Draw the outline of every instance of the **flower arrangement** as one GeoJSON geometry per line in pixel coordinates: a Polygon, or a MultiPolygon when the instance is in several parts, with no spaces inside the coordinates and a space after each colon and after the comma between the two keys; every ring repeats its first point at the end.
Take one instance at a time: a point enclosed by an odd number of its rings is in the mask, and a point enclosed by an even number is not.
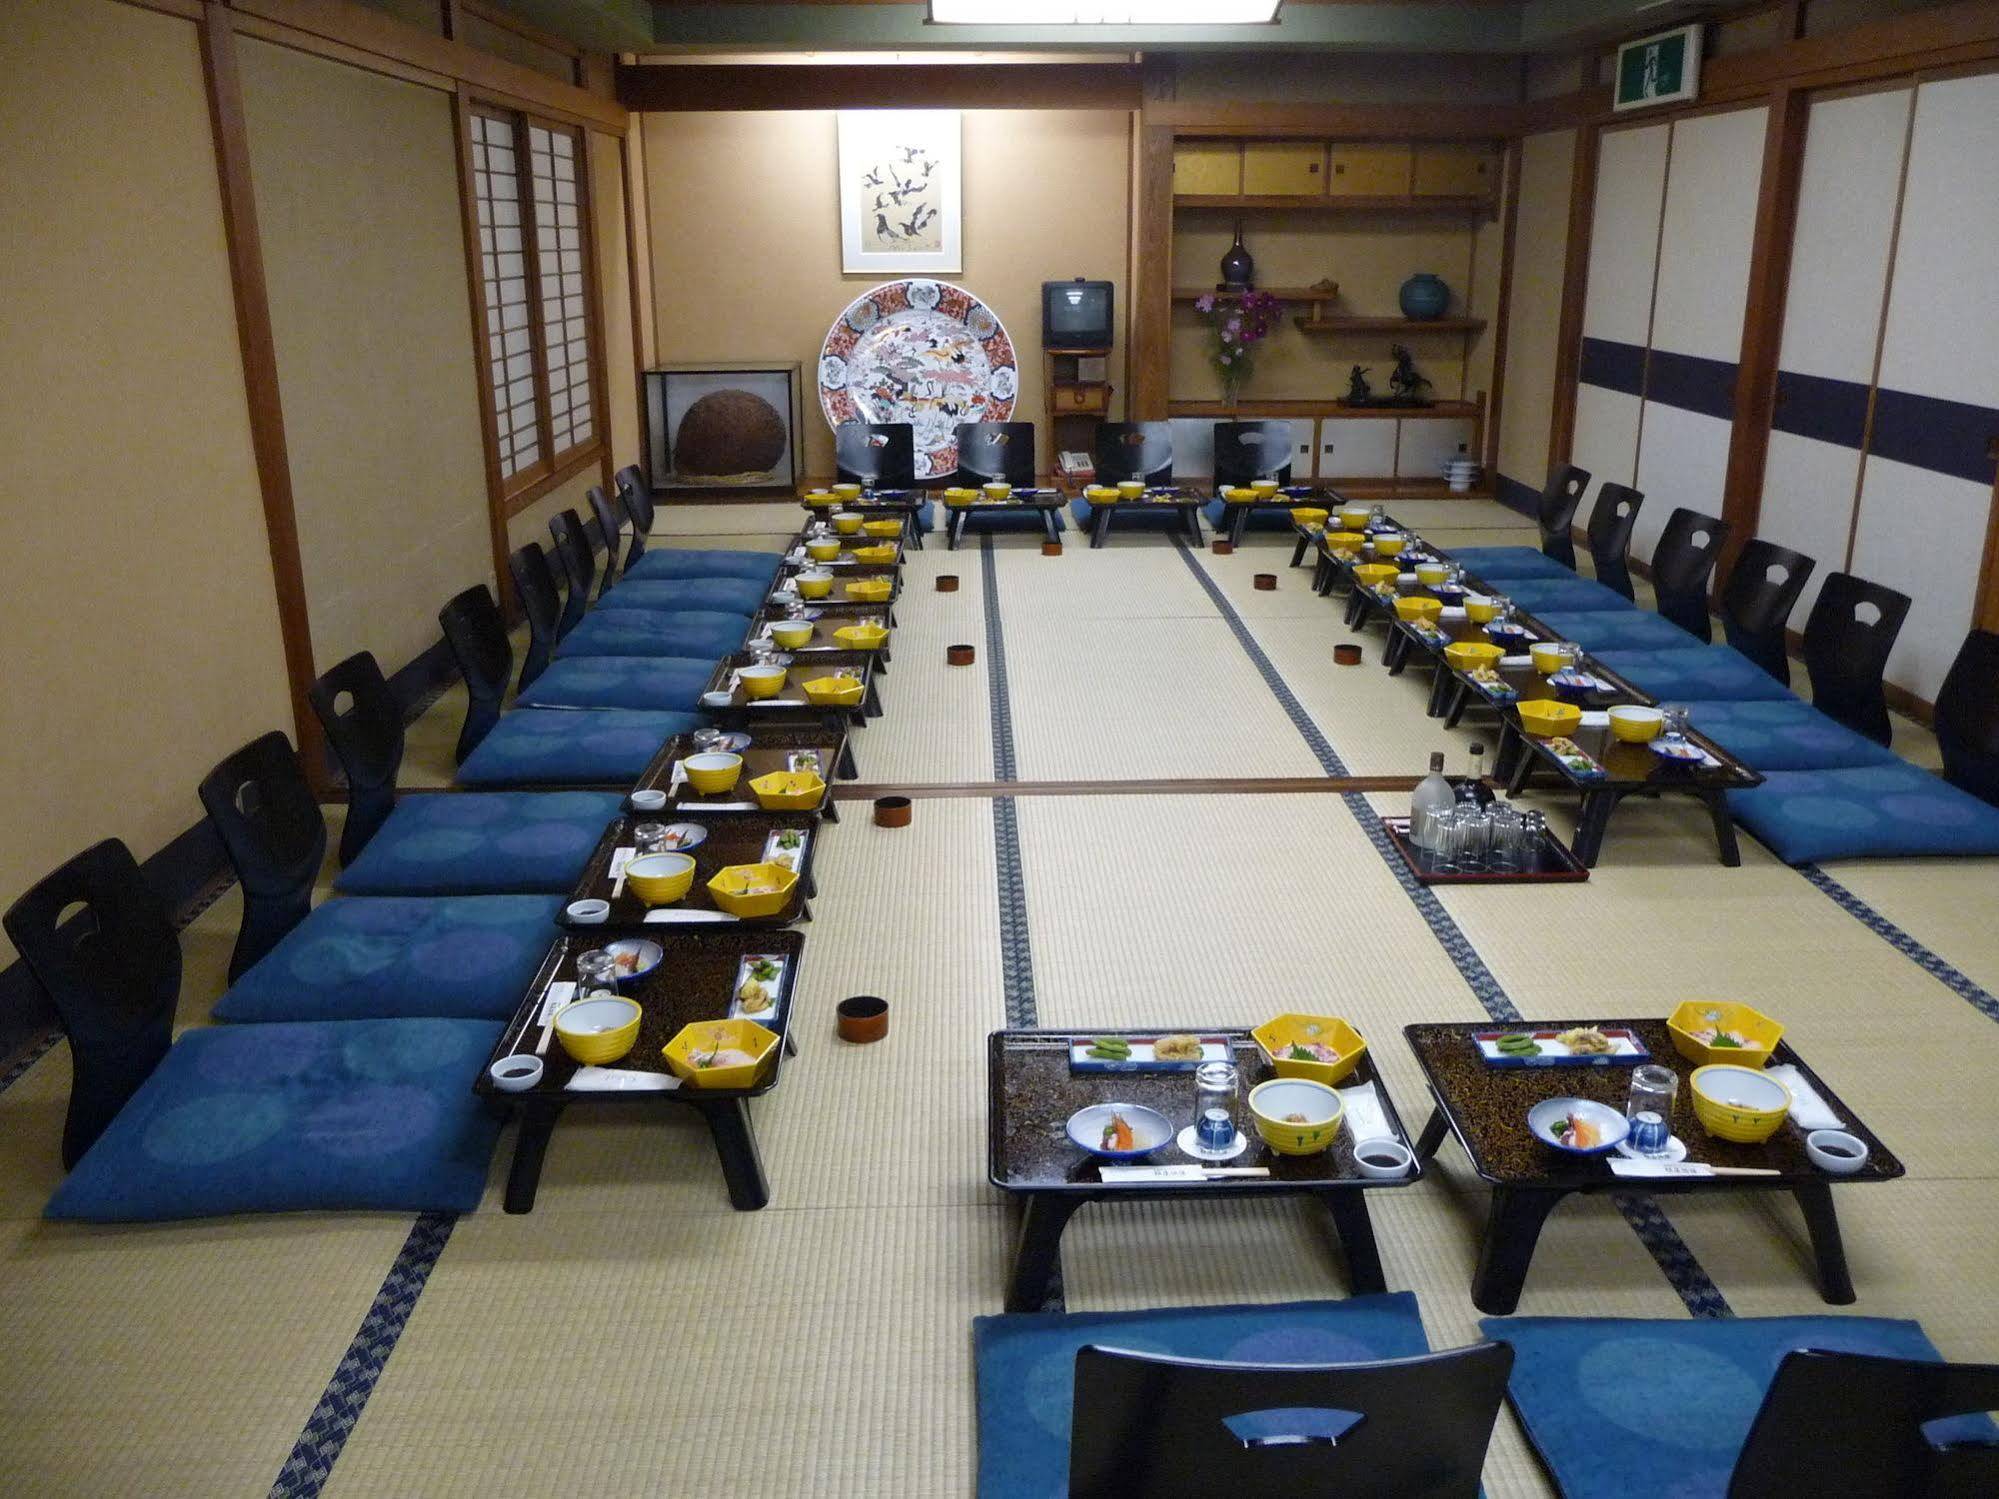
{"type": "Polygon", "coordinates": [[[1211,292],[1201,295],[1194,304],[1211,329],[1209,358],[1221,381],[1225,400],[1232,405],[1252,371],[1254,346],[1274,329],[1281,306],[1279,299],[1267,292],[1247,291],[1239,297],[1224,299],[1211,292]]]}

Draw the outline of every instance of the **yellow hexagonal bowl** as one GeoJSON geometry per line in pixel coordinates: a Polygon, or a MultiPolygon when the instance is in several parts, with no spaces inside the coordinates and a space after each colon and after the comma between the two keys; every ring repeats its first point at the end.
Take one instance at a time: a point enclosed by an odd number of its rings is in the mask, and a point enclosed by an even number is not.
{"type": "Polygon", "coordinates": [[[885,519],[864,521],[862,528],[865,534],[872,537],[893,539],[901,536],[904,524],[898,519],[885,519]]]}
{"type": "Polygon", "coordinates": [[[837,539],[831,538],[809,540],[804,546],[809,557],[816,561],[825,562],[834,560],[840,552],[841,545],[837,539]]]}
{"type": "Polygon", "coordinates": [[[831,519],[834,530],[839,534],[848,535],[856,534],[861,531],[864,521],[863,516],[857,513],[847,512],[834,513],[831,519]]]}
{"type": "Polygon", "coordinates": [[[942,495],[944,502],[947,506],[962,507],[972,505],[979,497],[978,491],[970,488],[953,486],[943,490],[942,495]]]}
{"type": "Polygon", "coordinates": [[[870,650],[877,649],[887,640],[890,632],[881,624],[864,622],[837,628],[834,633],[836,639],[854,649],[870,650]]]}
{"type": "Polygon", "coordinates": [[[1291,508],[1289,513],[1292,521],[1300,525],[1324,524],[1328,519],[1330,513],[1323,507],[1299,506],[1291,508]]]}
{"type": "Polygon", "coordinates": [[[1504,655],[1504,648],[1485,642],[1467,641],[1453,643],[1445,647],[1444,653],[1447,664],[1456,669],[1464,671],[1473,671],[1482,666],[1487,667],[1495,666],[1504,655]]]}
{"type": "Polygon", "coordinates": [[[707,888],[716,905],[721,909],[739,917],[751,918],[775,915],[787,904],[798,879],[797,871],[778,864],[759,863],[724,867],[708,881],[707,888]]]}
{"type": "Polygon", "coordinates": [[[749,665],[738,669],[737,674],[744,697],[751,700],[759,700],[773,697],[782,691],[788,679],[788,669],[778,665],[749,665]]]}
{"type": "Polygon", "coordinates": [[[846,583],[844,590],[845,596],[852,600],[864,602],[883,602],[890,596],[892,585],[888,579],[857,579],[846,583]]]}
{"type": "Polygon", "coordinates": [[[1400,597],[1395,600],[1394,608],[1398,618],[1406,621],[1425,620],[1435,621],[1441,614],[1443,606],[1440,600],[1430,597],[1417,595],[1400,597]]]}
{"type": "Polygon", "coordinates": [[[1666,1020],[1674,1049],[1683,1057],[1698,1066],[1735,1064],[1751,1068],[1765,1067],[1785,1032],[1785,1026],[1747,1005],[1730,1001],[1690,1001],[1679,1004],[1666,1020]],[[1745,1047],[1718,1046],[1696,1039],[1694,1031],[1708,1028],[1731,1031],[1744,1037],[1751,1044],[1745,1047]]]}
{"type": "Polygon", "coordinates": [[[1688,1079],[1696,1117],[1710,1135],[1736,1143],[1760,1143],[1770,1138],[1786,1119],[1792,1102],[1790,1091],[1782,1082],[1755,1068],[1731,1063],[1696,1067],[1688,1079]]]}
{"type": "Polygon", "coordinates": [[[623,996],[597,994],[565,1004],[554,1016],[554,1033],[564,1052],[581,1065],[603,1065],[624,1058],[636,1041],[643,1012],[637,1002],[623,996]]]}
{"type": "Polygon", "coordinates": [[[833,582],[831,574],[821,573],[800,572],[793,580],[795,588],[801,597],[808,599],[818,599],[829,596],[833,582]]]}
{"type": "Polygon", "coordinates": [[[888,545],[859,546],[852,550],[851,555],[856,562],[868,564],[884,564],[894,562],[897,554],[895,547],[888,545]]]}
{"type": "Polygon", "coordinates": [[[1582,710],[1578,705],[1552,700],[1527,700],[1519,703],[1518,712],[1522,727],[1529,734],[1538,737],[1549,738],[1567,734],[1579,726],[1582,710]]]}
{"type": "Polygon", "coordinates": [[[824,706],[854,706],[862,700],[865,689],[864,684],[857,679],[829,676],[801,681],[801,688],[811,703],[824,706]]]}
{"type": "Polygon", "coordinates": [[[812,620],[781,620],[770,623],[769,635],[778,645],[787,649],[797,649],[807,644],[815,633],[816,625],[812,620]]]}
{"type": "Polygon", "coordinates": [[[1361,563],[1354,566],[1352,570],[1354,576],[1364,587],[1372,587],[1386,583],[1392,583],[1399,573],[1399,569],[1390,564],[1380,563],[1361,563]]]}
{"type": "Polygon", "coordinates": [[[1324,533],[1323,540],[1329,549],[1351,553],[1358,553],[1365,541],[1364,533],[1344,530],[1329,530],[1324,533]]]}
{"type": "Polygon", "coordinates": [[[1104,505],[1117,503],[1123,496],[1113,486],[1091,485],[1084,488],[1084,499],[1093,505],[1104,505]]]}
{"type": "Polygon", "coordinates": [[[1251,1034],[1279,1077],[1302,1077],[1334,1087],[1346,1078],[1366,1053],[1366,1043],[1349,1022],[1338,1017],[1293,1013],[1279,1015],[1252,1030],[1251,1034]],[[1293,1044],[1314,1043],[1326,1046],[1340,1054],[1335,1062],[1285,1057],[1284,1052],[1293,1044]]]}
{"type": "Polygon", "coordinates": [[[696,866],[692,857],[683,853],[663,852],[638,856],[629,861],[625,870],[625,882],[636,896],[650,906],[668,905],[683,898],[691,888],[696,866]]]}
{"type": "Polygon", "coordinates": [[[1343,1102],[1334,1088],[1307,1078],[1279,1077],[1266,1080],[1249,1091],[1248,1106],[1256,1132],[1270,1150],[1280,1155],[1303,1156],[1323,1153],[1337,1139],[1343,1115],[1343,1102]],[[1308,1123],[1292,1122],[1285,1117],[1298,1112],[1308,1116],[1308,1123]]]}
{"type": "Polygon", "coordinates": [[[760,806],[768,810],[808,810],[818,806],[824,795],[826,784],[818,774],[808,771],[781,771],[769,773],[751,780],[749,784],[760,806]]]}
{"type": "Polygon", "coordinates": [[[739,1018],[697,1022],[684,1026],[661,1050],[671,1072],[698,1089],[739,1089],[752,1087],[774,1054],[779,1038],[776,1033],[750,1020],[739,1018]],[[740,1050],[751,1058],[750,1062],[729,1066],[701,1066],[700,1058],[724,1050],[740,1050]]]}

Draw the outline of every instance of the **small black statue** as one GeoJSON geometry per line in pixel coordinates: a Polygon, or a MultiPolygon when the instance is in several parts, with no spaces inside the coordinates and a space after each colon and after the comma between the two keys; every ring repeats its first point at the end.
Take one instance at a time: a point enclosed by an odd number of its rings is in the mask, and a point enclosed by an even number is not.
{"type": "Polygon", "coordinates": [[[1366,378],[1369,369],[1357,364],[1351,367],[1348,392],[1345,398],[1346,403],[1356,405],[1367,405],[1372,399],[1372,393],[1366,378]]]}
{"type": "Polygon", "coordinates": [[[1422,404],[1421,392],[1433,384],[1415,369],[1411,352],[1406,346],[1392,345],[1391,350],[1396,362],[1389,380],[1390,388],[1401,401],[1411,405],[1422,404]]]}

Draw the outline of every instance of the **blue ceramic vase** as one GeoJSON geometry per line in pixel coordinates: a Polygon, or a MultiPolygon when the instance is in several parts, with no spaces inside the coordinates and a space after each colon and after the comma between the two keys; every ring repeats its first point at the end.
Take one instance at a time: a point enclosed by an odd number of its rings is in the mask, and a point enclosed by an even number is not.
{"type": "Polygon", "coordinates": [[[1399,305],[1404,316],[1411,320],[1429,320],[1443,316],[1449,307],[1451,293],[1446,283],[1433,273],[1416,273],[1402,284],[1399,294],[1399,305]]]}

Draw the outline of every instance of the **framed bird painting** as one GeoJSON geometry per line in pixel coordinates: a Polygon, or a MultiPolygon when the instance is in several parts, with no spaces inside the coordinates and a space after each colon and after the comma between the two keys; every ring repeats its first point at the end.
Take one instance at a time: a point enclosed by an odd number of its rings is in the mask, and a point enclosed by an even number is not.
{"type": "Polygon", "coordinates": [[[837,114],[843,273],[872,274],[883,272],[957,273],[963,270],[961,116],[954,110],[845,110],[837,114]]]}

